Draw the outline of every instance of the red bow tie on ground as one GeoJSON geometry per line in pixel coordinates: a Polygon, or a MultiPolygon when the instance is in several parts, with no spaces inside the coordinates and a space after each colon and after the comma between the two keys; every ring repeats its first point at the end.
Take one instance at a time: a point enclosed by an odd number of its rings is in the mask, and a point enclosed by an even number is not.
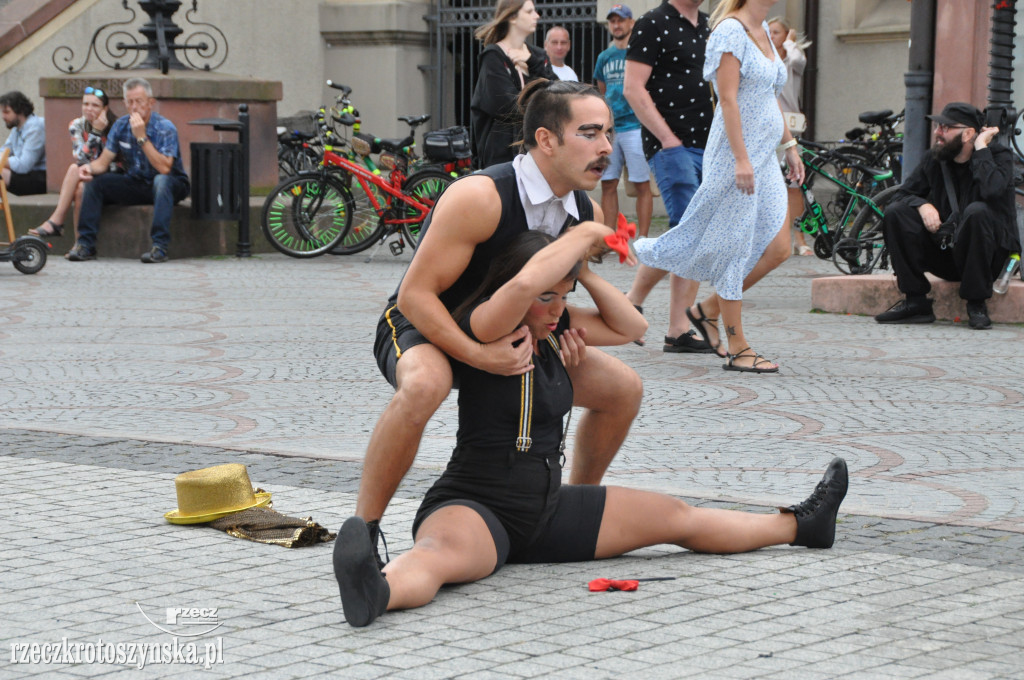
{"type": "Polygon", "coordinates": [[[620,264],[625,262],[629,253],[628,241],[636,235],[636,224],[628,222],[623,214],[618,213],[616,233],[608,235],[604,239],[606,244],[613,250],[619,254],[619,260],[620,264]]]}
{"type": "Polygon", "coordinates": [[[600,592],[612,590],[629,591],[634,591],[638,589],[639,583],[637,580],[614,580],[602,578],[598,578],[588,582],[590,592],[600,592]]]}

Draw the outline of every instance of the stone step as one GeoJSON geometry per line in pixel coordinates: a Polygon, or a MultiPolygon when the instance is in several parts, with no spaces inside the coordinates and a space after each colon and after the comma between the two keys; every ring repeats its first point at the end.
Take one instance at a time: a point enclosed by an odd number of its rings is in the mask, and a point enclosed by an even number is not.
{"type": "MultiPolygon", "coordinates": [[[[868,275],[831,276],[815,278],[812,282],[812,309],[820,311],[836,313],[860,314],[873,316],[884,311],[904,296],[899,292],[894,274],[872,274],[868,275]]],[[[942,280],[928,274],[932,287],[929,297],[933,298],[934,315],[939,319],[948,320],[966,320],[966,304],[959,296],[959,283],[942,280]]],[[[992,296],[987,303],[989,315],[994,323],[1024,323],[1024,282],[1014,277],[1006,294],[992,296]]]]}
{"type": "MultiPolygon", "coordinates": [[[[217,255],[235,256],[238,237],[238,223],[234,221],[199,220],[192,217],[190,198],[175,206],[171,224],[171,241],[169,252],[171,259],[217,255]]],[[[153,206],[133,206],[105,205],[96,244],[98,255],[104,258],[137,258],[151,247],[150,230],[153,206]]],[[[51,215],[57,201],[56,193],[28,196],[9,196],[15,235],[21,235],[40,224],[51,215]]],[[[260,227],[260,218],[264,197],[256,196],[250,199],[249,213],[251,253],[276,252],[264,236],[260,227]]],[[[52,255],[62,255],[74,245],[74,235],[69,212],[62,237],[48,238],[53,247],[52,255]]]]}

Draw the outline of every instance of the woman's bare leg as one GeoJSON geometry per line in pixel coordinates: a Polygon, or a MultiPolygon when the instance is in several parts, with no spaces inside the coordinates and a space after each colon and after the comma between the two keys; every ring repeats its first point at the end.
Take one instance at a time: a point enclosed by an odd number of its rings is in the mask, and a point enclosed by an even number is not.
{"type": "Polygon", "coordinates": [[[388,563],[384,570],[390,589],[389,610],[415,608],[429,603],[444,584],[472,582],[484,578],[493,572],[498,557],[492,536],[483,519],[477,512],[465,506],[452,505],[440,509],[429,516],[420,526],[412,549],[388,563]]]}
{"type": "Polygon", "coordinates": [[[85,186],[83,183],[79,182],[75,190],[73,206],[74,230],[75,241],[77,242],[78,234],[78,228],[81,204],[85,186]]]}
{"type": "MultiPolygon", "coordinates": [[[[68,211],[76,194],[79,184],[78,166],[75,164],[71,164],[68,169],[62,182],[57,204],[49,219],[54,224],[63,226],[68,211]]],[[[45,222],[36,229],[50,230],[50,226],[45,222]]]]}
{"type": "Polygon", "coordinates": [[[787,189],[787,212],[784,230],[788,232],[790,228],[793,228],[794,234],[794,243],[797,248],[807,247],[804,232],[798,227],[794,227],[794,221],[801,216],[804,208],[803,203],[803,196],[800,189],[791,187],[787,189]]]}
{"type": "Polygon", "coordinates": [[[793,543],[797,534],[797,522],[793,514],[766,514],[693,507],[681,500],[667,495],[618,487],[607,487],[605,505],[595,553],[597,559],[612,557],[643,547],[661,544],[674,544],[696,552],[713,553],[732,553],[749,551],[768,546],[793,543]]]}

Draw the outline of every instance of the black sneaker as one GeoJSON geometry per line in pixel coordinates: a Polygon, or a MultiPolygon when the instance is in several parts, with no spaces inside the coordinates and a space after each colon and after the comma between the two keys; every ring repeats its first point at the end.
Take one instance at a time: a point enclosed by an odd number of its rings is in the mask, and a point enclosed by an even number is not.
{"type": "Polygon", "coordinates": [[[841,458],[836,456],[830,463],[822,479],[817,485],[812,495],[800,504],[779,509],[781,511],[795,514],[797,524],[797,538],[790,545],[812,548],[831,548],[834,542],[838,509],[847,492],[848,486],[848,472],[846,462],[841,458]]]}
{"type": "Polygon", "coordinates": [[[914,300],[901,300],[893,305],[886,311],[874,316],[876,322],[884,324],[893,323],[920,324],[934,323],[935,319],[932,307],[932,300],[926,298],[922,301],[914,300]]]}
{"type": "Polygon", "coordinates": [[[991,329],[991,321],[988,315],[986,301],[972,302],[967,303],[968,322],[971,329],[980,330],[991,329]]]}
{"type": "Polygon", "coordinates": [[[333,566],[340,593],[345,620],[354,627],[365,627],[386,611],[390,595],[390,586],[375,562],[373,548],[366,523],[360,517],[350,517],[339,530],[333,552],[333,566]]]}
{"type": "Polygon", "coordinates": [[[665,336],[663,351],[669,353],[713,353],[714,351],[709,344],[697,336],[695,330],[692,329],[687,332],[676,337],[665,336]]]}
{"type": "Polygon", "coordinates": [[[372,546],[374,557],[379,569],[383,570],[384,566],[390,561],[386,541],[383,533],[380,529],[379,520],[373,520],[366,523],[367,528],[372,546]],[[378,539],[384,542],[385,555],[387,556],[387,560],[382,560],[379,554],[378,545],[378,539]]]}
{"type": "Polygon", "coordinates": [[[140,260],[144,263],[161,263],[168,260],[168,256],[164,250],[154,245],[151,250],[141,255],[140,260]]]}
{"type": "Polygon", "coordinates": [[[92,260],[96,258],[96,253],[95,249],[86,246],[78,242],[77,242],[66,255],[66,259],[76,262],[92,260]]]}

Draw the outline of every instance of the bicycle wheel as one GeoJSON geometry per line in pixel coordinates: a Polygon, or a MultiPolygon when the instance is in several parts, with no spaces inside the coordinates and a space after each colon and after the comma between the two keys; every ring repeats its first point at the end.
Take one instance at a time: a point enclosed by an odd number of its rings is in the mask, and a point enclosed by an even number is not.
{"type": "MultiPolygon", "coordinates": [[[[882,215],[870,205],[865,205],[858,214],[848,236],[837,242],[833,251],[832,259],[838,270],[845,274],[867,274],[872,272],[885,255],[885,245],[882,227],[882,215]]],[[[878,209],[883,213],[887,205],[892,201],[900,187],[896,186],[884,190],[872,198],[878,209]]]]}
{"type": "Polygon", "coordinates": [[[261,227],[267,239],[277,250],[292,257],[307,258],[319,255],[331,249],[346,236],[351,227],[353,207],[353,200],[349,189],[332,177],[316,173],[295,176],[279,184],[268,196],[264,204],[261,219],[261,227]]]}
{"type": "Polygon", "coordinates": [[[384,221],[373,206],[369,194],[373,194],[379,206],[386,208],[388,203],[385,194],[374,184],[367,182],[366,190],[346,172],[342,172],[337,175],[348,186],[352,188],[353,209],[352,214],[352,227],[341,241],[331,249],[331,255],[353,255],[364,251],[382,238],[385,230],[384,221]]]}
{"type": "MultiPolygon", "coordinates": [[[[406,181],[402,188],[404,193],[413,197],[419,202],[431,207],[435,204],[444,191],[452,183],[453,178],[445,172],[434,169],[425,169],[411,175],[406,181]]],[[[417,247],[420,235],[421,222],[402,223],[402,230],[406,239],[413,248],[417,247]]],[[[416,217],[418,210],[406,205],[405,214],[407,218],[416,217]]]]}

